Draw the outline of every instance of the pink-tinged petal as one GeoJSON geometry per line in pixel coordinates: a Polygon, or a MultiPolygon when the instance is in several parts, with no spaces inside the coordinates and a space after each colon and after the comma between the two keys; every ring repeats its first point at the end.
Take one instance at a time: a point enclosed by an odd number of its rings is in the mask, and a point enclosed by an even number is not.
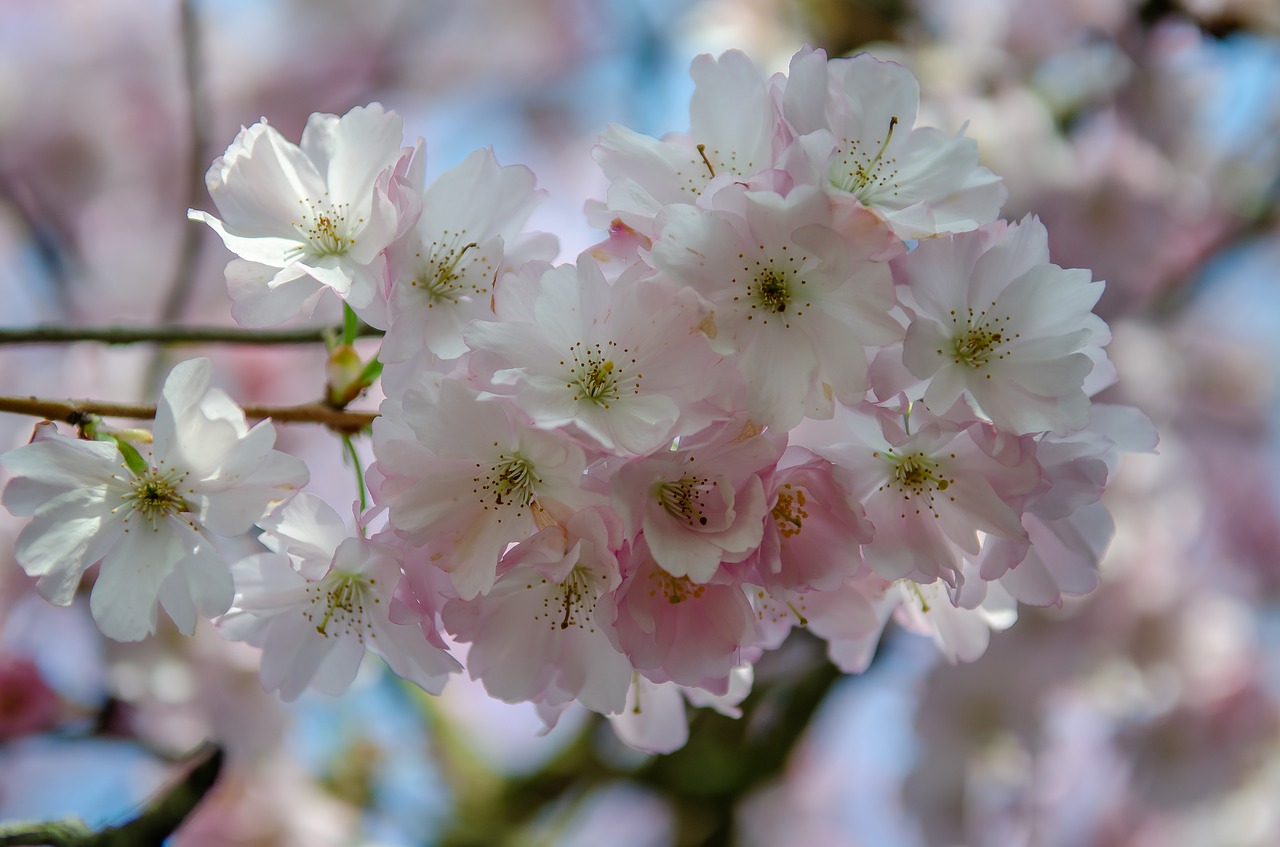
{"type": "Polygon", "coordinates": [[[637,674],[629,690],[622,712],[609,716],[610,723],[620,740],[632,748],[653,754],[667,754],[683,747],[688,739],[688,724],[683,700],[678,686],[669,683],[663,684],[654,683],[637,674]]]}
{"type": "MultiPolygon", "coordinates": [[[[342,198],[359,198],[372,193],[374,183],[380,173],[392,165],[398,157],[403,141],[403,120],[397,113],[385,111],[379,103],[354,108],[334,123],[327,127],[329,138],[327,162],[316,161],[326,178],[331,196],[342,198]]],[[[317,134],[310,121],[303,134],[303,147],[308,147],[309,135],[317,134]]]]}
{"type": "Polygon", "coordinates": [[[232,314],[238,324],[248,327],[260,327],[275,326],[297,316],[310,316],[326,288],[296,265],[280,268],[241,259],[233,259],[224,270],[229,295],[232,301],[232,314]]]}
{"type": "Polygon", "coordinates": [[[371,650],[385,660],[392,671],[403,678],[413,682],[430,694],[438,695],[442,692],[451,674],[461,671],[461,665],[445,651],[427,641],[418,626],[403,626],[390,623],[383,624],[379,622],[374,625],[375,638],[371,643],[371,650]]]}

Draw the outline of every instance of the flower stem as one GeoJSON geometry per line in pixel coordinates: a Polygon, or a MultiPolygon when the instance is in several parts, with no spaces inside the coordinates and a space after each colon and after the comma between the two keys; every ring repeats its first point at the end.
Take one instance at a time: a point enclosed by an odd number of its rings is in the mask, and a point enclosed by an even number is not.
{"type": "MultiPolygon", "coordinates": [[[[368,509],[367,494],[360,459],[352,438],[350,434],[343,434],[342,439],[355,471],[361,514],[368,509]]],[[[361,526],[361,535],[364,531],[361,526]]]]}

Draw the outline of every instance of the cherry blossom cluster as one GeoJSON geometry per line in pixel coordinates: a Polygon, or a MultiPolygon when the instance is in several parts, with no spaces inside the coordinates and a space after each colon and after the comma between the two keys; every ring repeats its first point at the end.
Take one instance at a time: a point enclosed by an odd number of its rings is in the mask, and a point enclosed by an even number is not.
{"type": "MultiPolygon", "coordinates": [[[[303,487],[307,470],[275,447],[270,422],[251,428],[199,359],[177,366],[166,383],[153,435],[78,440],[48,430],[0,459],[11,475],[3,505],[32,519],[18,539],[17,558],[51,602],[68,603],[86,569],[101,561],[90,604],[103,633],[134,640],[155,631],[159,607],[186,633],[200,616],[214,618],[223,635],[262,647],[261,681],[291,699],[309,687],[337,695],[348,687],[367,649],[433,694],[463,665],[497,699],[533,702],[549,726],[573,701],[610,717],[623,740],[647,750],[670,750],[684,742],[684,702],[733,712],[750,687],[752,663],[800,626],[827,642],[832,660],[848,673],[865,669],[888,618],[932,636],[951,660],[981,656],[991,632],[1013,623],[1018,602],[1050,606],[1093,589],[1113,524],[1101,497],[1121,450],[1152,448],[1155,432],[1136,410],[1091,402],[1112,380],[1106,324],[1092,312],[1104,284],[1050,262],[1045,229],[1037,219],[998,220],[1006,191],[967,138],[916,125],[919,85],[906,68],[865,55],[829,61],[820,50],[802,49],[786,74],[767,78],[740,52],[695,59],[690,132],[656,139],[613,125],[593,151],[610,185],[587,214],[609,237],[568,264],[554,265],[556,238],[525,227],[541,196],[532,173],[480,149],[427,184],[423,143],[404,148],[402,119],[376,104],[310,120],[296,146],[265,121],[243,129],[206,178],[218,215],[192,210],[237,256],[225,270],[235,318],[248,327],[280,324],[332,296],[385,335],[378,356],[384,400],[372,430],[373,465],[364,474],[374,503],[348,520],[303,487]],[[237,559],[220,540],[257,525],[263,552],[237,559]]],[[[345,402],[377,378],[356,360],[345,402]]]]}

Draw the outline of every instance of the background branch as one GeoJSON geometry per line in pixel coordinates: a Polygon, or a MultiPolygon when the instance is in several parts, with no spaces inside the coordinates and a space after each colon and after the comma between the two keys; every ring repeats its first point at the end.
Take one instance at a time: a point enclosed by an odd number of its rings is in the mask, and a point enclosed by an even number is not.
{"type": "MultiPolygon", "coordinates": [[[[28,397],[0,396],[0,411],[61,421],[78,426],[93,416],[146,420],[154,419],[157,407],[152,404],[129,404],[87,400],[57,400],[28,397]]],[[[318,423],[342,433],[356,433],[371,425],[377,413],[341,410],[322,404],[315,403],[293,406],[243,406],[246,417],[252,420],[271,419],[276,422],[291,423],[318,423]]]]}
{"type": "Polygon", "coordinates": [[[127,823],[94,832],[81,821],[73,819],[44,823],[22,823],[0,824],[0,847],[17,847],[21,845],[50,845],[54,847],[160,847],[202,800],[215,783],[223,763],[223,751],[215,745],[205,744],[191,757],[196,763],[180,782],[151,801],[139,816],[127,823]]]}
{"type": "MultiPolygon", "coordinates": [[[[165,345],[206,344],[275,345],[323,343],[330,334],[336,336],[341,330],[337,327],[284,329],[245,329],[233,327],[168,325],[146,326],[72,327],[43,325],[23,328],[0,328],[0,345],[64,344],[87,341],[118,345],[140,343],[149,343],[165,345]]],[[[359,337],[378,337],[384,335],[383,331],[361,324],[358,333],[359,337]]]]}

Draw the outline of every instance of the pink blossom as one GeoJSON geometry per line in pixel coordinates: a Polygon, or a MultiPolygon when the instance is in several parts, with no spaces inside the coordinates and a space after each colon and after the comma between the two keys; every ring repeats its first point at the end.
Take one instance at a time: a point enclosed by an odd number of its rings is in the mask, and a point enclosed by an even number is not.
{"type": "Polygon", "coordinates": [[[743,651],[753,644],[753,613],[742,588],[735,582],[699,584],[686,576],[675,576],[658,565],[643,536],[634,543],[623,561],[624,582],[617,591],[601,600],[596,615],[613,616],[617,645],[630,659],[633,666],[652,681],[706,688],[717,694],[726,693],[731,671],[744,660],[743,651]]]}
{"type": "Polygon", "coordinates": [[[874,538],[862,548],[868,565],[887,580],[906,578],[925,583],[941,578],[954,586],[961,582],[962,556],[977,557],[983,547],[977,533],[1020,541],[1024,552],[1029,539],[1020,521],[1026,497],[1041,483],[1041,470],[1034,457],[1035,445],[1031,438],[1000,435],[985,424],[958,425],[916,408],[909,413],[909,431],[902,416],[888,410],[867,406],[851,411],[846,418],[850,440],[817,451],[835,465],[835,477],[863,504],[876,532],[874,538]]]}
{"type": "Polygon", "coordinates": [[[614,503],[625,524],[627,536],[633,538],[643,531],[647,547],[661,568],[674,577],[705,583],[714,577],[722,561],[743,561],[759,546],[763,535],[763,520],[767,510],[762,476],[771,471],[782,449],[778,437],[760,432],[739,419],[682,442],[676,451],[665,450],[621,466],[611,479],[614,503]]]}
{"type": "Polygon", "coordinates": [[[895,274],[910,322],[903,344],[903,361],[914,376],[929,381],[922,400],[936,414],[944,414],[962,394],[972,397],[983,414],[1002,430],[1023,434],[1051,431],[1060,434],[1086,426],[1089,404],[1084,384],[1110,335],[1105,323],[1090,311],[1103,291],[1103,283],[1090,281],[1088,270],[1064,270],[1049,262],[1046,229],[1030,216],[1019,224],[933,240],[894,261],[895,274]]]}
{"type": "Polygon", "coordinates": [[[475,392],[449,378],[437,389],[426,387],[406,392],[402,405],[388,400],[374,429],[375,466],[380,479],[377,495],[381,504],[388,507],[391,526],[405,534],[407,544],[425,553],[428,567],[439,567],[450,573],[457,591],[466,600],[488,591],[494,583],[499,559],[506,547],[579,510],[602,501],[602,497],[583,488],[586,459],[581,448],[563,434],[536,429],[505,399],[478,400],[475,392]]]}
{"type": "Polygon", "coordinates": [[[35,663],[28,658],[10,653],[0,651],[0,741],[6,740],[54,727],[60,718],[61,706],[58,696],[47,684],[35,663]]]}
{"type": "Polygon", "coordinates": [[[924,238],[940,234],[967,231],[995,220],[1007,193],[997,176],[978,164],[977,143],[962,136],[951,138],[935,128],[915,127],[919,101],[919,84],[908,69],[895,63],[881,61],[866,53],[846,59],[828,60],[824,51],[804,48],[793,57],[782,100],[784,115],[798,137],[813,183],[836,195],[837,204],[850,201],[876,211],[902,240],[924,238]]]}
{"type": "Polygon", "coordinates": [[[452,600],[444,608],[444,623],[459,642],[471,642],[466,661],[471,678],[481,679],[490,695],[509,702],[532,700],[554,707],[576,700],[588,708],[604,714],[621,712],[633,671],[629,660],[613,646],[612,622],[598,613],[600,597],[617,589],[621,576],[614,550],[620,543],[621,527],[607,510],[591,509],[573,515],[564,527],[553,525],[517,545],[503,557],[501,572],[490,592],[471,601],[452,600]]]}
{"type": "Polygon", "coordinates": [[[881,237],[871,235],[855,242],[835,232],[827,196],[813,187],[799,186],[784,197],[772,192],[724,191],[724,204],[711,211],[673,205],[659,216],[660,235],[650,253],[653,265],[679,283],[693,288],[713,312],[706,331],[716,352],[734,354],[748,386],[747,411],[757,423],[782,429],[793,427],[803,417],[831,417],[833,398],[853,404],[865,395],[867,359],[862,347],[893,342],[902,330],[888,315],[895,302],[888,266],[870,259],[880,249],[881,237]]]}

